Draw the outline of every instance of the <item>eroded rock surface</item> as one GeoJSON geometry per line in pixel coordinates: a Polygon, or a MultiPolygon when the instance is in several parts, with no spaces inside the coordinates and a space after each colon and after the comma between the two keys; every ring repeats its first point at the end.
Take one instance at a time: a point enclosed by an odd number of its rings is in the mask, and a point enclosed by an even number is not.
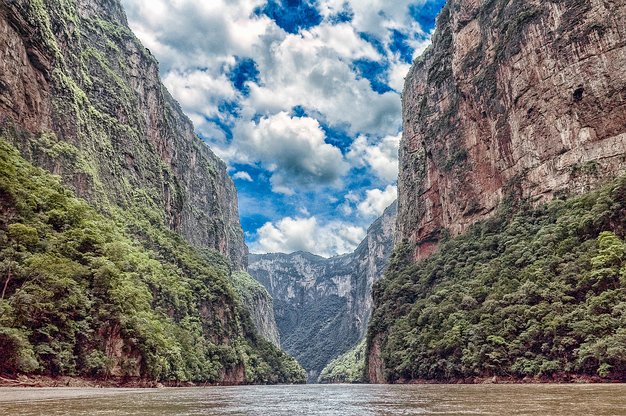
{"type": "Polygon", "coordinates": [[[407,77],[403,97],[403,115],[404,133],[400,149],[398,239],[416,243],[415,259],[423,258],[435,249],[442,233],[457,235],[477,221],[490,216],[507,197],[526,198],[542,203],[560,194],[582,193],[625,170],[626,162],[626,50],[626,4],[618,1],[598,0],[504,1],[450,0],[441,13],[432,47],[414,63],[407,77]]]}

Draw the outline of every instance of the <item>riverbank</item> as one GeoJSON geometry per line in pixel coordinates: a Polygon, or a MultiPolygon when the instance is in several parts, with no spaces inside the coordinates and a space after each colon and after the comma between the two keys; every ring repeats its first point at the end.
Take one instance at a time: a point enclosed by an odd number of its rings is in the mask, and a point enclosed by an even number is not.
{"type": "Polygon", "coordinates": [[[574,374],[558,374],[551,376],[525,377],[524,378],[509,376],[472,377],[439,380],[435,379],[422,379],[400,380],[393,384],[600,384],[602,383],[607,384],[622,383],[626,382],[625,378],[618,378],[610,379],[597,376],[574,374]]]}
{"type": "Polygon", "coordinates": [[[142,379],[109,377],[105,379],[101,378],[72,377],[66,376],[52,377],[50,376],[22,375],[14,377],[10,376],[0,376],[0,387],[39,387],[43,388],[50,387],[94,388],[150,388],[173,387],[192,387],[203,386],[206,384],[198,384],[190,382],[161,382],[150,380],[142,379]]]}

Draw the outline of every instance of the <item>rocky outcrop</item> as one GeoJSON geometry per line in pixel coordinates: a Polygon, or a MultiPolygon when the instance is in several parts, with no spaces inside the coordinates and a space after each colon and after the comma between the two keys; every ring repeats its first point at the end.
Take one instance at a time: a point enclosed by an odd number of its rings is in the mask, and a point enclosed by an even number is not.
{"type": "Polygon", "coordinates": [[[626,73],[622,70],[626,65],[626,3],[606,0],[532,0],[523,2],[505,1],[449,0],[440,15],[432,46],[414,63],[407,77],[403,97],[403,117],[404,131],[400,149],[398,240],[416,243],[414,258],[419,259],[431,254],[443,234],[457,235],[477,221],[491,216],[499,205],[509,197],[545,202],[558,195],[584,192],[623,171],[626,164],[626,73]]]}
{"type": "Polygon", "coordinates": [[[236,189],[227,172],[226,167],[194,133],[192,124],[160,82],[157,62],[135,37],[128,27],[123,9],[118,1],[75,0],[19,0],[1,3],[0,11],[0,133],[13,142],[28,159],[58,175],[77,193],[105,211],[115,206],[125,210],[143,210],[137,215],[164,223],[196,247],[214,249],[229,257],[235,269],[244,269],[247,256],[238,214],[236,189]]]}
{"type": "Polygon", "coordinates": [[[280,337],[275,318],[273,300],[266,288],[252,278],[247,272],[236,272],[231,275],[234,287],[239,294],[245,307],[249,313],[257,333],[272,343],[280,349],[280,337]]]}
{"type": "Polygon", "coordinates": [[[394,203],[368,230],[367,236],[353,253],[331,258],[324,258],[308,253],[249,255],[249,273],[269,291],[274,300],[275,314],[283,348],[295,357],[308,372],[310,382],[315,382],[320,372],[332,359],[349,350],[364,336],[372,309],[371,292],[373,284],[381,277],[394,243],[396,204],[394,203]]]}

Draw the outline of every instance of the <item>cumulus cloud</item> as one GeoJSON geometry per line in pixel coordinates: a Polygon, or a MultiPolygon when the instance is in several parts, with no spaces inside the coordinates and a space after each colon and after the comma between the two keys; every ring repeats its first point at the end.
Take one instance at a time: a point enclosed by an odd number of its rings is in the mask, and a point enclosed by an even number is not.
{"type": "MultiPolygon", "coordinates": [[[[306,14],[301,13],[302,5],[291,7],[293,2],[260,0],[123,0],[132,29],[159,60],[164,83],[193,122],[196,130],[229,165],[249,164],[266,171],[254,177],[256,187],[249,186],[239,199],[244,222],[247,215],[272,219],[256,235],[266,243],[255,242],[255,247],[283,247],[279,251],[299,247],[296,236],[291,236],[290,230],[315,222],[310,230],[325,254],[334,254],[357,244],[351,237],[367,226],[366,222],[383,210],[391,195],[390,188],[363,189],[395,182],[397,177],[397,150],[401,125],[401,91],[412,60],[428,46],[433,10],[442,4],[444,0],[318,0],[305,3],[306,14]],[[346,175],[354,168],[364,169],[378,180],[374,185],[346,175]],[[318,223],[332,214],[346,222],[318,223]],[[282,194],[265,198],[269,191],[282,194]],[[262,215],[255,211],[262,204],[262,215]]],[[[232,178],[242,181],[253,180],[246,171],[236,171],[232,178]]]]}
{"type": "Polygon", "coordinates": [[[352,144],[349,152],[347,156],[352,163],[358,166],[368,165],[378,177],[386,181],[393,182],[397,180],[398,172],[398,154],[399,144],[401,137],[401,133],[394,136],[387,136],[378,142],[372,143],[364,136],[359,136],[352,144]]]}
{"type": "Polygon", "coordinates": [[[233,55],[249,55],[257,40],[267,32],[269,27],[276,27],[270,18],[263,16],[255,16],[254,10],[262,4],[264,0],[214,0],[208,1],[186,0],[123,0],[131,27],[146,46],[158,57],[164,71],[175,70],[185,70],[191,66],[215,68],[222,64],[222,60],[231,60],[233,55]]]}
{"type": "Polygon", "coordinates": [[[397,131],[400,125],[400,116],[401,106],[399,93],[391,91],[381,94],[372,90],[370,82],[366,79],[359,77],[353,70],[351,62],[357,59],[382,59],[371,44],[360,38],[351,26],[346,24],[338,25],[323,24],[314,28],[279,39],[273,39],[263,48],[270,53],[258,54],[257,59],[261,76],[262,85],[251,86],[250,96],[245,105],[262,114],[269,114],[281,111],[288,111],[293,107],[299,105],[316,114],[325,122],[333,126],[347,125],[351,133],[386,134],[397,131]]]}
{"type": "Polygon", "coordinates": [[[234,179],[238,179],[250,182],[253,182],[253,180],[249,173],[244,171],[237,171],[233,176],[234,179]]]}
{"type": "Polygon", "coordinates": [[[235,137],[234,145],[241,154],[242,162],[254,154],[254,158],[248,161],[259,160],[266,169],[272,173],[270,181],[275,192],[287,194],[293,194],[301,188],[309,188],[314,185],[338,185],[341,177],[348,171],[348,164],[344,161],[340,149],[325,142],[325,134],[317,120],[307,117],[291,117],[285,112],[281,112],[272,116],[260,119],[257,123],[251,122],[239,125],[234,131],[235,137]]]}
{"type": "Polygon", "coordinates": [[[365,217],[379,217],[389,205],[391,205],[397,197],[397,186],[389,185],[383,190],[377,189],[373,189],[366,191],[366,198],[358,204],[357,208],[359,213],[365,217]]]}
{"type": "Polygon", "coordinates": [[[268,222],[257,230],[257,240],[251,247],[251,251],[257,253],[273,253],[277,252],[290,253],[297,251],[306,251],[325,257],[352,252],[361,241],[365,238],[366,232],[364,228],[342,222],[334,221],[321,225],[315,217],[303,218],[296,218],[286,217],[274,223],[268,222]]]}

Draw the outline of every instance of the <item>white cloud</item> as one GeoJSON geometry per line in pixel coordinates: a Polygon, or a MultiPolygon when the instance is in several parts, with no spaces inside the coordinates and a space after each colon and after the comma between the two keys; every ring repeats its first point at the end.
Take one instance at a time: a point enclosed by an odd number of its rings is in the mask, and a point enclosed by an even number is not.
{"type": "Polygon", "coordinates": [[[214,75],[202,70],[193,70],[186,72],[171,71],[164,76],[163,81],[168,90],[184,108],[188,109],[187,114],[195,121],[199,121],[203,118],[210,117],[216,117],[220,115],[218,108],[219,103],[223,101],[232,101],[238,96],[230,81],[224,74],[214,75]]]}
{"type": "Polygon", "coordinates": [[[302,106],[332,126],[347,125],[352,134],[360,132],[375,135],[383,135],[397,132],[401,123],[400,114],[401,110],[400,95],[394,91],[380,94],[372,90],[368,80],[358,77],[351,67],[352,60],[363,58],[377,60],[382,59],[369,43],[360,38],[351,26],[323,24],[309,30],[279,38],[269,39],[262,47],[265,52],[256,56],[261,76],[261,85],[252,85],[249,99],[244,104],[257,113],[268,114],[289,110],[296,105],[302,106]]]}
{"type": "Polygon", "coordinates": [[[337,254],[351,253],[361,241],[365,238],[366,232],[364,228],[337,221],[330,222],[326,224],[319,224],[315,217],[305,218],[296,218],[286,217],[274,223],[268,222],[257,230],[257,239],[251,246],[251,251],[255,253],[273,253],[277,252],[290,253],[297,251],[305,251],[327,257],[337,254]]]}
{"type": "Polygon", "coordinates": [[[219,66],[222,60],[229,59],[233,55],[248,56],[258,39],[266,33],[270,27],[276,27],[272,20],[263,16],[254,16],[254,9],[262,4],[264,0],[215,0],[207,1],[185,0],[123,0],[131,26],[142,41],[159,59],[163,70],[180,69],[185,70],[191,67],[219,66]]]}
{"type": "Polygon", "coordinates": [[[389,184],[384,190],[376,189],[367,190],[365,200],[359,203],[357,207],[359,213],[365,217],[379,217],[389,205],[391,205],[397,197],[397,187],[389,184]]]}
{"type": "MultiPolygon", "coordinates": [[[[252,200],[251,195],[241,195],[242,206],[248,213],[262,205],[264,216],[280,219],[278,212],[305,218],[286,217],[267,224],[260,229],[255,247],[283,247],[277,252],[297,247],[329,255],[353,248],[358,242],[353,237],[364,229],[341,222],[319,224],[316,218],[327,218],[328,213],[319,214],[320,199],[308,206],[311,198],[326,198],[339,208],[337,213],[361,225],[382,211],[391,194],[390,188],[342,190],[341,185],[351,182],[346,176],[352,166],[364,167],[380,180],[373,186],[396,182],[397,176],[397,151],[401,121],[400,95],[409,66],[390,47],[392,29],[405,34],[417,57],[428,44],[423,31],[407,12],[409,4],[426,0],[317,0],[316,5],[325,18],[349,8],[353,13],[353,21],[333,25],[327,18],[318,26],[292,34],[285,32],[270,18],[254,12],[268,0],[123,0],[132,29],[159,60],[164,83],[194,123],[196,131],[205,137],[217,155],[231,164],[250,164],[268,171],[254,178],[260,183],[269,177],[273,192],[292,195],[303,189],[313,193],[288,199],[293,206],[278,210],[267,197],[265,202],[252,200]],[[394,90],[381,94],[372,90],[370,82],[355,73],[352,62],[358,59],[372,60],[388,66],[386,73],[379,77],[394,90]],[[238,58],[253,58],[259,72],[259,83],[248,83],[249,94],[244,94],[232,85],[229,75],[238,58]],[[346,131],[353,141],[346,155],[337,147],[328,142],[321,124],[346,131]],[[308,225],[318,249],[298,241],[298,236],[290,234],[290,230],[308,225]],[[362,39],[361,32],[367,32],[382,42],[382,49],[362,39]],[[294,106],[304,107],[307,117],[290,117],[294,106]],[[237,115],[222,111],[225,102],[236,105],[237,115]],[[344,202],[325,194],[328,186],[336,196],[346,194],[344,202]]],[[[247,172],[237,171],[232,178],[247,181],[253,179],[247,172]]]]}
{"type": "Polygon", "coordinates": [[[274,191],[290,195],[302,188],[309,188],[314,185],[340,185],[340,178],[348,171],[348,165],[344,160],[340,150],[336,147],[325,143],[325,134],[316,120],[308,117],[290,117],[286,112],[281,112],[270,117],[260,119],[257,123],[251,122],[239,124],[234,131],[234,146],[240,154],[241,161],[244,162],[253,155],[254,159],[247,160],[251,162],[258,160],[272,175],[270,181],[274,191]]]}
{"type": "MultiPolygon", "coordinates": [[[[323,16],[328,17],[336,14],[342,11],[346,5],[352,10],[353,15],[352,25],[360,32],[365,32],[373,34],[381,38],[385,38],[388,34],[388,29],[401,29],[418,33],[425,33],[416,21],[412,19],[409,13],[409,5],[419,3],[421,1],[409,0],[396,0],[392,1],[386,0],[319,0],[319,7],[323,16]]],[[[427,0],[421,0],[422,5],[427,0]]]]}
{"type": "Polygon", "coordinates": [[[359,136],[352,144],[349,152],[347,156],[350,161],[357,166],[369,166],[378,177],[389,182],[393,182],[397,180],[398,172],[398,150],[401,137],[401,133],[394,136],[387,136],[378,142],[371,144],[365,136],[359,136]]]}
{"type": "Polygon", "coordinates": [[[234,179],[238,179],[250,182],[253,182],[253,180],[249,173],[244,171],[237,171],[233,176],[234,179]]]}

